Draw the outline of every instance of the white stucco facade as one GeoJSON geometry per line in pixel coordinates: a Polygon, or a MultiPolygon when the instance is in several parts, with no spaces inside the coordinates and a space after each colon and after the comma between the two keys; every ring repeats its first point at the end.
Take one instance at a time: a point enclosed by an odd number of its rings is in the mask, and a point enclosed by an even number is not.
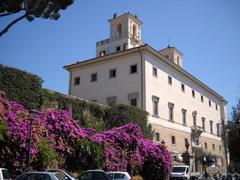
{"type": "Polygon", "coordinates": [[[158,51],[147,45],[142,45],[141,36],[141,22],[132,15],[128,13],[117,17],[115,15],[113,19],[109,20],[110,24],[110,38],[104,42],[97,43],[96,52],[97,57],[89,60],[76,63],[63,67],[70,72],[69,89],[69,94],[75,96],[102,104],[109,105],[109,99],[114,99],[115,103],[119,103],[131,105],[131,97],[136,100],[136,106],[145,110],[149,113],[148,123],[152,124],[156,134],[158,133],[159,139],[154,139],[158,143],[164,140],[167,146],[174,154],[179,155],[186,151],[185,145],[186,139],[190,144],[190,151],[194,154],[194,148],[202,147],[204,150],[216,155],[221,159],[221,167],[224,167],[224,144],[221,136],[222,126],[227,120],[226,106],[226,102],[223,97],[183,69],[183,54],[177,49],[169,46],[162,51],[158,51]],[[123,27],[122,34],[132,32],[134,22],[137,26],[137,32],[139,41],[133,40],[131,36],[125,36],[119,37],[116,30],[119,24],[123,27]],[[121,46],[127,42],[127,49],[116,50],[116,46],[121,46]],[[92,81],[92,74],[97,74],[97,80],[92,81]],[[196,138],[193,132],[200,132],[200,137],[196,138]],[[104,55],[98,55],[102,50],[106,51],[104,55]],[[114,70],[114,77],[111,77],[111,70],[114,70]],[[183,110],[185,114],[185,122],[183,119],[183,110]]]}

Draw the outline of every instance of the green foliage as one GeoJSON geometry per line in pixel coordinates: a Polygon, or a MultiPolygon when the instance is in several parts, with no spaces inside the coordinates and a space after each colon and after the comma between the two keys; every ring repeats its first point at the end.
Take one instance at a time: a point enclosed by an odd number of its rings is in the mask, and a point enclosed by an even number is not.
{"type": "Polygon", "coordinates": [[[19,21],[23,19],[27,19],[30,22],[37,18],[50,19],[56,20],[60,18],[60,10],[64,10],[74,2],[74,0],[0,0],[0,17],[7,16],[18,13],[23,12],[23,16],[21,13],[21,16],[15,19],[11,22],[1,31],[0,32],[0,37],[5,33],[15,24],[19,21]]]}
{"type": "Polygon", "coordinates": [[[6,123],[4,122],[0,119],[0,141],[4,141],[4,135],[8,129],[6,126],[6,123]]]}
{"type": "Polygon", "coordinates": [[[84,171],[90,169],[102,169],[103,167],[103,147],[101,144],[88,140],[85,139],[85,140],[82,139],[72,146],[74,150],[66,159],[65,166],[66,169],[73,171],[84,171]]]}
{"type": "Polygon", "coordinates": [[[230,158],[231,160],[236,162],[240,162],[240,145],[239,141],[240,137],[240,98],[236,106],[233,106],[231,116],[232,114],[232,120],[229,124],[228,126],[229,130],[228,137],[228,146],[230,154],[230,158]]]}
{"type": "Polygon", "coordinates": [[[133,106],[124,105],[122,104],[118,104],[120,105],[115,105],[108,109],[107,110],[107,117],[105,120],[106,127],[107,129],[111,129],[115,127],[117,127],[130,123],[134,123],[139,125],[145,137],[148,138],[152,139],[153,137],[153,133],[151,125],[147,123],[148,113],[145,111],[141,109],[137,108],[133,106]]]}
{"type": "Polygon", "coordinates": [[[199,162],[204,166],[208,167],[212,165],[212,163],[213,165],[216,159],[216,156],[210,153],[206,152],[204,152],[202,148],[198,148],[195,152],[195,157],[197,162],[199,162]]]}
{"type": "Polygon", "coordinates": [[[40,161],[40,163],[43,167],[44,168],[48,168],[46,167],[53,165],[50,163],[54,162],[55,158],[56,160],[58,156],[58,154],[50,144],[49,140],[45,138],[41,138],[43,139],[40,139],[39,148],[39,154],[38,161],[40,161]]]}
{"type": "Polygon", "coordinates": [[[95,128],[98,132],[103,130],[104,128],[104,123],[102,120],[105,116],[106,111],[106,107],[98,104],[97,103],[89,102],[83,100],[75,97],[69,96],[64,95],[57,92],[51,91],[46,89],[42,89],[42,96],[41,109],[53,108],[57,108],[65,110],[71,110],[73,119],[79,120],[82,126],[87,127],[91,127],[95,128]]]}
{"type": "Polygon", "coordinates": [[[20,70],[15,68],[4,66],[0,64],[0,90],[5,92],[8,98],[22,104],[28,109],[36,109],[39,107],[40,103],[41,91],[42,85],[42,79],[36,75],[20,70]]]}
{"type": "Polygon", "coordinates": [[[21,11],[25,11],[28,20],[31,21],[35,18],[37,18],[41,17],[46,19],[50,18],[55,20],[59,18],[60,16],[59,11],[65,9],[75,1],[73,0],[63,0],[59,1],[53,0],[31,0],[25,1],[21,0],[15,1],[17,0],[1,0],[0,3],[0,13],[17,13],[21,11]]]}

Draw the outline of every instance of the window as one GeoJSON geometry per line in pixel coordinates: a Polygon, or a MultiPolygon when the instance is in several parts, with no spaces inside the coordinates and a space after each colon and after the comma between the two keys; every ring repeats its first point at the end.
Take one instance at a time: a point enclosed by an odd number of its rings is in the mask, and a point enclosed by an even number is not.
{"type": "Polygon", "coordinates": [[[118,36],[121,36],[122,32],[122,24],[118,24],[117,28],[118,36]]]}
{"type": "Polygon", "coordinates": [[[171,85],[172,85],[172,77],[168,76],[168,84],[171,85]]]}
{"type": "Polygon", "coordinates": [[[135,106],[137,107],[138,101],[138,92],[136,92],[128,94],[128,98],[130,105],[135,106]]]}
{"type": "Polygon", "coordinates": [[[168,104],[169,110],[169,121],[174,121],[174,104],[169,102],[168,104]]]}
{"type": "Polygon", "coordinates": [[[115,78],[116,76],[116,69],[111,69],[109,72],[109,77],[111,78],[115,78]]]}
{"type": "Polygon", "coordinates": [[[197,125],[196,119],[197,117],[197,111],[193,111],[192,115],[193,117],[193,126],[196,127],[197,125]]]}
{"type": "Polygon", "coordinates": [[[222,149],[221,145],[219,145],[219,151],[223,150],[222,149]]]}
{"type": "Polygon", "coordinates": [[[176,145],[176,141],[175,136],[171,136],[171,139],[172,145],[176,145]]]}
{"type": "Polygon", "coordinates": [[[218,123],[216,124],[217,132],[217,136],[221,137],[220,136],[220,124],[218,123]]]}
{"type": "Polygon", "coordinates": [[[153,72],[153,76],[157,77],[157,68],[155,67],[154,66],[152,70],[153,72]]]}
{"type": "Polygon", "coordinates": [[[159,112],[158,114],[158,109],[159,97],[155,96],[152,96],[153,106],[153,114],[154,116],[158,116],[159,112]]]}
{"type": "Polygon", "coordinates": [[[74,80],[74,84],[75,86],[80,84],[80,77],[75,77],[74,80]]]}
{"type": "Polygon", "coordinates": [[[160,133],[156,132],[155,135],[156,141],[160,141],[160,133]]]}
{"type": "Polygon", "coordinates": [[[184,140],[184,145],[186,145],[184,146],[189,145],[188,139],[186,137],[184,140]]]}
{"type": "Polygon", "coordinates": [[[181,88],[182,92],[185,92],[185,85],[183,84],[181,84],[181,88]]]}
{"type": "Polygon", "coordinates": [[[180,65],[180,59],[178,55],[177,58],[177,65],[180,65]]]}
{"type": "Polygon", "coordinates": [[[207,144],[205,141],[204,145],[205,149],[208,149],[207,144]]]}
{"type": "Polygon", "coordinates": [[[197,145],[198,147],[199,143],[199,139],[197,137],[195,140],[195,145],[197,145]]]}
{"type": "Polygon", "coordinates": [[[205,119],[206,118],[202,117],[202,126],[204,132],[205,130],[205,119]]]}
{"type": "Polygon", "coordinates": [[[215,150],[215,144],[212,144],[212,148],[214,152],[215,150]]]}
{"type": "Polygon", "coordinates": [[[93,82],[97,81],[97,73],[92,73],[91,76],[91,82],[93,82]]]}
{"type": "Polygon", "coordinates": [[[127,48],[127,43],[124,43],[123,46],[123,50],[126,50],[127,48]]]}
{"type": "Polygon", "coordinates": [[[217,111],[218,109],[218,105],[216,103],[215,107],[217,111]]]}
{"type": "Polygon", "coordinates": [[[130,68],[130,72],[131,74],[136,73],[137,73],[137,65],[135,64],[136,65],[131,65],[130,68]]]}
{"type": "Polygon", "coordinates": [[[209,105],[211,108],[211,100],[209,100],[209,105]]]}
{"type": "Polygon", "coordinates": [[[195,98],[195,92],[196,91],[192,90],[192,97],[195,98]]]}
{"type": "Polygon", "coordinates": [[[103,56],[106,55],[106,51],[104,50],[102,51],[100,51],[99,56],[103,56]]]}
{"type": "Polygon", "coordinates": [[[137,104],[137,100],[138,99],[134,98],[130,100],[130,104],[131,106],[135,106],[136,108],[137,104]]]}
{"type": "Polygon", "coordinates": [[[137,27],[134,23],[133,28],[133,35],[136,36],[137,36],[137,27]]]}
{"type": "Polygon", "coordinates": [[[210,125],[210,133],[213,134],[213,121],[211,120],[209,121],[210,125]]]}
{"type": "Polygon", "coordinates": [[[117,46],[116,49],[117,52],[121,50],[121,47],[119,46],[117,46]]]}
{"type": "Polygon", "coordinates": [[[107,105],[112,106],[116,104],[117,102],[117,97],[115,96],[111,96],[113,97],[108,97],[107,100],[107,105]]]}
{"type": "Polygon", "coordinates": [[[201,102],[203,103],[204,102],[204,98],[202,94],[201,96],[201,102]]]}
{"type": "Polygon", "coordinates": [[[187,110],[186,109],[182,109],[182,119],[183,125],[186,125],[186,114],[187,110]]]}

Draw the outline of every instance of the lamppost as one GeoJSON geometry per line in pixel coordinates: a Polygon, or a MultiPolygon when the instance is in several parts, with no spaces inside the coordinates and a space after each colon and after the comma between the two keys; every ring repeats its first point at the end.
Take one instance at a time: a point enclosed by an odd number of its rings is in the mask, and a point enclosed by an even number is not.
{"type": "Polygon", "coordinates": [[[163,139],[161,142],[161,145],[165,147],[165,141],[163,139]]]}
{"type": "Polygon", "coordinates": [[[29,130],[28,145],[28,152],[27,150],[28,154],[28,161],[27,165],[28,171],[32,170],[30,169],[31,159],[31,151],[30,153],[31,149],[32,137],[32,128],[34,117],[33,119],[32,114],[33,114],[39,113],[39,111],[32,109],[34,110],[31,110],[29,111],[30,115],[30,119],[29,130]]]}

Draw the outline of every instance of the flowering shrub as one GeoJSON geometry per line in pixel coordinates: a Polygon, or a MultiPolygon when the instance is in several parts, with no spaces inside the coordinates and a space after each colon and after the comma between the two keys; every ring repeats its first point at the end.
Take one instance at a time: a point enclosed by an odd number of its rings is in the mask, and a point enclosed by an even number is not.
{"type": "Polygon", "coordinates": [[[145,139],[139,125],[133,124],[129,124],[103,132],[99,134],[95,134],[94,128],[80,128],[78,122],[73,120],[69,112],[61,110],[49,110],[35,114],[30,114],[22,105],[7,100],[4,94],[0,90],[0,125],[4,129],[2,137],[0,140],[0,164],[14,173],[18,173],[26,170],[28,150],[28,140],[30,123],[32,120],[32,143],[30,151],[32,159],[31,165],[35,168],[39,168],[51,164],[54,158],[60,159],[61,165],[76,170],[84,166],[88,168],[96,168],[103,167],[107,170],[114,170],[127,171],[133,174],[140,174],[144,177],[146,173],[154,176],[150,179],[160,179],[171,172],[171,156],[168,150],[163,146],[153,143],[150,139],[145,139]]]}
{"type": "Polygon", "coordinates": [[[0,92],[0,123],[5,125],[8,130],[6,132],[3,136],[4,140],[0,145],[0,161],[1,165],[16,173],[26,170],[27,166],[28,148],[28,144],[30,123],[31,119],[33,123],[32,130],[32,142],[30,151],[33,161],[38,161],[38,152],[40,148],[42,138],[47,138],[50,146],[54,148],[55,151],[60,152],[62,157],[63,161],[66,156],[74,150],[72,145],[78,140],[82,138],[88,137],[95,129],[90,129],[80,128],[77,123],[77,122],[72,119],[70,113],[65,111],[60,110],[48,111],[37,114],[31,115],[22,105],[7,100],[4,93],[0,92]]]}
{"type": "Polygon", "coordinates": [[[171,154],[164,146],[154,143],[150,140],[144,138],[139,126],[135,124],[127,124],[127,125],[107,131],[106,131],[101,134],[94,135],[91,140],[101,143],[103,143],[104,147],[105,169],[108,171],[127,171],[133,174],[138,174],[140,173],[144,176],[146,172],[148,175],[147,179],[151,179],[149,173],[153,175],[152,179],[159,179],[159,177],[163,177],[171,172],[171,154]],[[146,167],[152,167],[147,171],[146,167]]]}

